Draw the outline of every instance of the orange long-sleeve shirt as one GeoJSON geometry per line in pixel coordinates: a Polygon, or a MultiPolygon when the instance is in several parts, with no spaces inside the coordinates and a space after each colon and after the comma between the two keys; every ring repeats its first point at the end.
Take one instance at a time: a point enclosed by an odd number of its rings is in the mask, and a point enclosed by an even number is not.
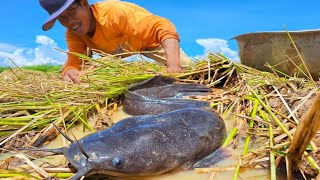
{"type": "MultiPolygon", "coordinates": [[[[93,49],[97,49],[110,54],[117,54],[123,52],[131,52],[151,50],[160,46],[163,41],[169,38],[174,38],[179,40],[179,37],[173,24],[169,20],[152,14],[143,8],[131,3],[116,1],[104,1],[91,5],[91,9],[96,20],[96,29],[93,37],[85,36],[79,36],[68,30],[66,32],[66,39],[69,51],[85,54],[87,47],[93,49]]],[[[69,69],[75,68],[79,70],[82,62],[78,57],[68,54],[68,58],[65,64],[63,74],[69,69]]]]}

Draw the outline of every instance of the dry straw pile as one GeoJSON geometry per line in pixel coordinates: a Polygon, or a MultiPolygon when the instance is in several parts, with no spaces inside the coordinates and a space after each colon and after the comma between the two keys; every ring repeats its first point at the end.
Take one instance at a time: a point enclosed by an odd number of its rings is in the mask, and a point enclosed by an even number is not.
{"type": "MultiPolygon", "coordinates": [[[[226,121],[231,121],[233,125],[228,131],[228,136],[223,147],[237,147],[240,141],[244,141],[242,155],[239,159],[238,166],[232,167],[235,171],[234,178],[238,177],[239,169],[262,167],[270,169],[270,179],[276,179],[276,169],[280,162],[288,156],[288,149],[298,122],[302,115],[311,104],[316,95],[318,82],[305,79],[290,77],[280,77],[272,73],[263,72],[235,63],[231,62],[220,54],[209,54],[206,60],[194,63],[193,67],[182,74],[176,75],[180,82],[189,83],[199,83],[204,84],[212,88],[213,92],[204,97],[192,97],[194,98],[210,102],[213,109],[221,114],[226,121]],[[253,148],[253,144],[259,144],[259,148],[253,148]]],[[[95,69],[87,72],[82,77],[82,83],[75,85],[62,82],[59,74],[51,73],[44,73],[15,69],[6,71],[0,74],[0,146],[6,148],[12,148],[31,145],[41,145],[57,133],[50,123],[55,123],[64,130],[68,131],[69,127],[78,122],[83,123],[84,128],[94,131],[96,127],[92,127],[87,123],[90,118],[95,117],[108,126],[114,124],[109,116],[121,102],[122,94],[129,84],[139,82],[163,71],[165,67],[144,61],[128,62],[111,57],[106,57],[96,60],[83,56],[81,57],[97,65],[95,69]]],[[[304,156],[299,168],[300,172],[307,175],[316,176],[319,170],[318,148],[320,144],[318,134],[307,148],[308,156],[304,156]]],[[[25,174],[21,172],[11,171],[15,168],[11,158],[0,161],[2,172],[0,176],[7,177],[25,174]]],[[[41,172],[41,167],[34,176],[40,178],[49,175],[41,172]]],[[[198,171],[216,171],[215,169],[198,169],[198,171]]],[[[35,171],[36,167],[28,170],[35,171]]],[[[63,172],[58,176],[63,177],[63,172]]]]}

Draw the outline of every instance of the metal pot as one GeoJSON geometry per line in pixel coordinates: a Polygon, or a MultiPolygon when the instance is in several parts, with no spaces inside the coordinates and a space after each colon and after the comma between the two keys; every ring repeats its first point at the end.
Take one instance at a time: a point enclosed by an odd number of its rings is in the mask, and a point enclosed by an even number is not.
{"type": "MultiPolygon", "coordinates": [[[[240,54],[241,63],[254,68],[264,71],[272,71],[266,64],[267,63],[275,69],[291,76],[295,74],[300,77],[304,77],[308,74],[302,63],[301,59],[293,45],[286,31],[280,31],[276,32],[259,32],[240,35],[233,38],[237,40],[240,54]],[[298,69],[300,68],[306,74],[304,74],[298,69]]],[[[289,31],[290,34],[308,69],[311,75],[314,79],[318,79],[320,70],[320,30],[305,30],[303,31],[289,31]]]]}

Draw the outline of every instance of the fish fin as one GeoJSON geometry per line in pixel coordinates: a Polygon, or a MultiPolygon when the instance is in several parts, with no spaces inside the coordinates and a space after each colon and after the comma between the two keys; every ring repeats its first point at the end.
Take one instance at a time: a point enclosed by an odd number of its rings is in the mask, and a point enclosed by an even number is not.
{"type": "Polygon", "coordinates": [[[164,76],[160,74],[141,82],[131,85],[128,87],[128,91],[133,91],[139,89],[143,89],[147,88],[154,87],[162,86],[174,83],[177,80],[173,77],[168,76],[164,76]]]}
{"type": "Polygon", "coordinates": [[[87,175],[89,171],[88,169],[84,168],[79,168],[77,172],[78,173],[76,173],[72,176],[70,180],[78,180],[82,178],[82,177],[87,175]]]}
{"type": "Polygon", "coordinates": [[[210,88],[204,85],[200,84],[173,84],[174,87],[180,92],[210,92],[211,90],[210,88]]]}
{"type": "Polygon", "coordinates": [[[175,96],[175,98],[182,98],[188,96],[204,96],[208,95],[209,92],[211,92],[211,90],[210,88],[205,86],[206,85],[196,84],[175,84],[171,85],[173,89],[175,89],[177,92],[175,96]]]}
{"type": "Polygon", "coordinates": [[[230,156],[232,156],[231,155],[230,151],[224,148],[220,148],[215,151],[202,159],[194,164],[193,167],[194,168],[204,168],[212,166],[218,162],[230,156]]]}

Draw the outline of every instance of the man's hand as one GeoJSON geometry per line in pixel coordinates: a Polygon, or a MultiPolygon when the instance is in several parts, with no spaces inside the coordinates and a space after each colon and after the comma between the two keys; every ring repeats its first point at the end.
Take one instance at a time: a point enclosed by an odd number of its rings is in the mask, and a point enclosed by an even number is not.
{"type": "Polygon", "coordinates": [[[75,69],[70,69],[66,71],[63,77],[63,80],[66,81],[70,82],[79,83],[81,82],[79,78],[80,73],[79,70],[75,69]]]}
{"type": "Polygon", "coordinates": [[[183,69],[178,65],[167,65],[167,70],[166,68],[167,73],[178,73],[183,72],[183,69]]]}

